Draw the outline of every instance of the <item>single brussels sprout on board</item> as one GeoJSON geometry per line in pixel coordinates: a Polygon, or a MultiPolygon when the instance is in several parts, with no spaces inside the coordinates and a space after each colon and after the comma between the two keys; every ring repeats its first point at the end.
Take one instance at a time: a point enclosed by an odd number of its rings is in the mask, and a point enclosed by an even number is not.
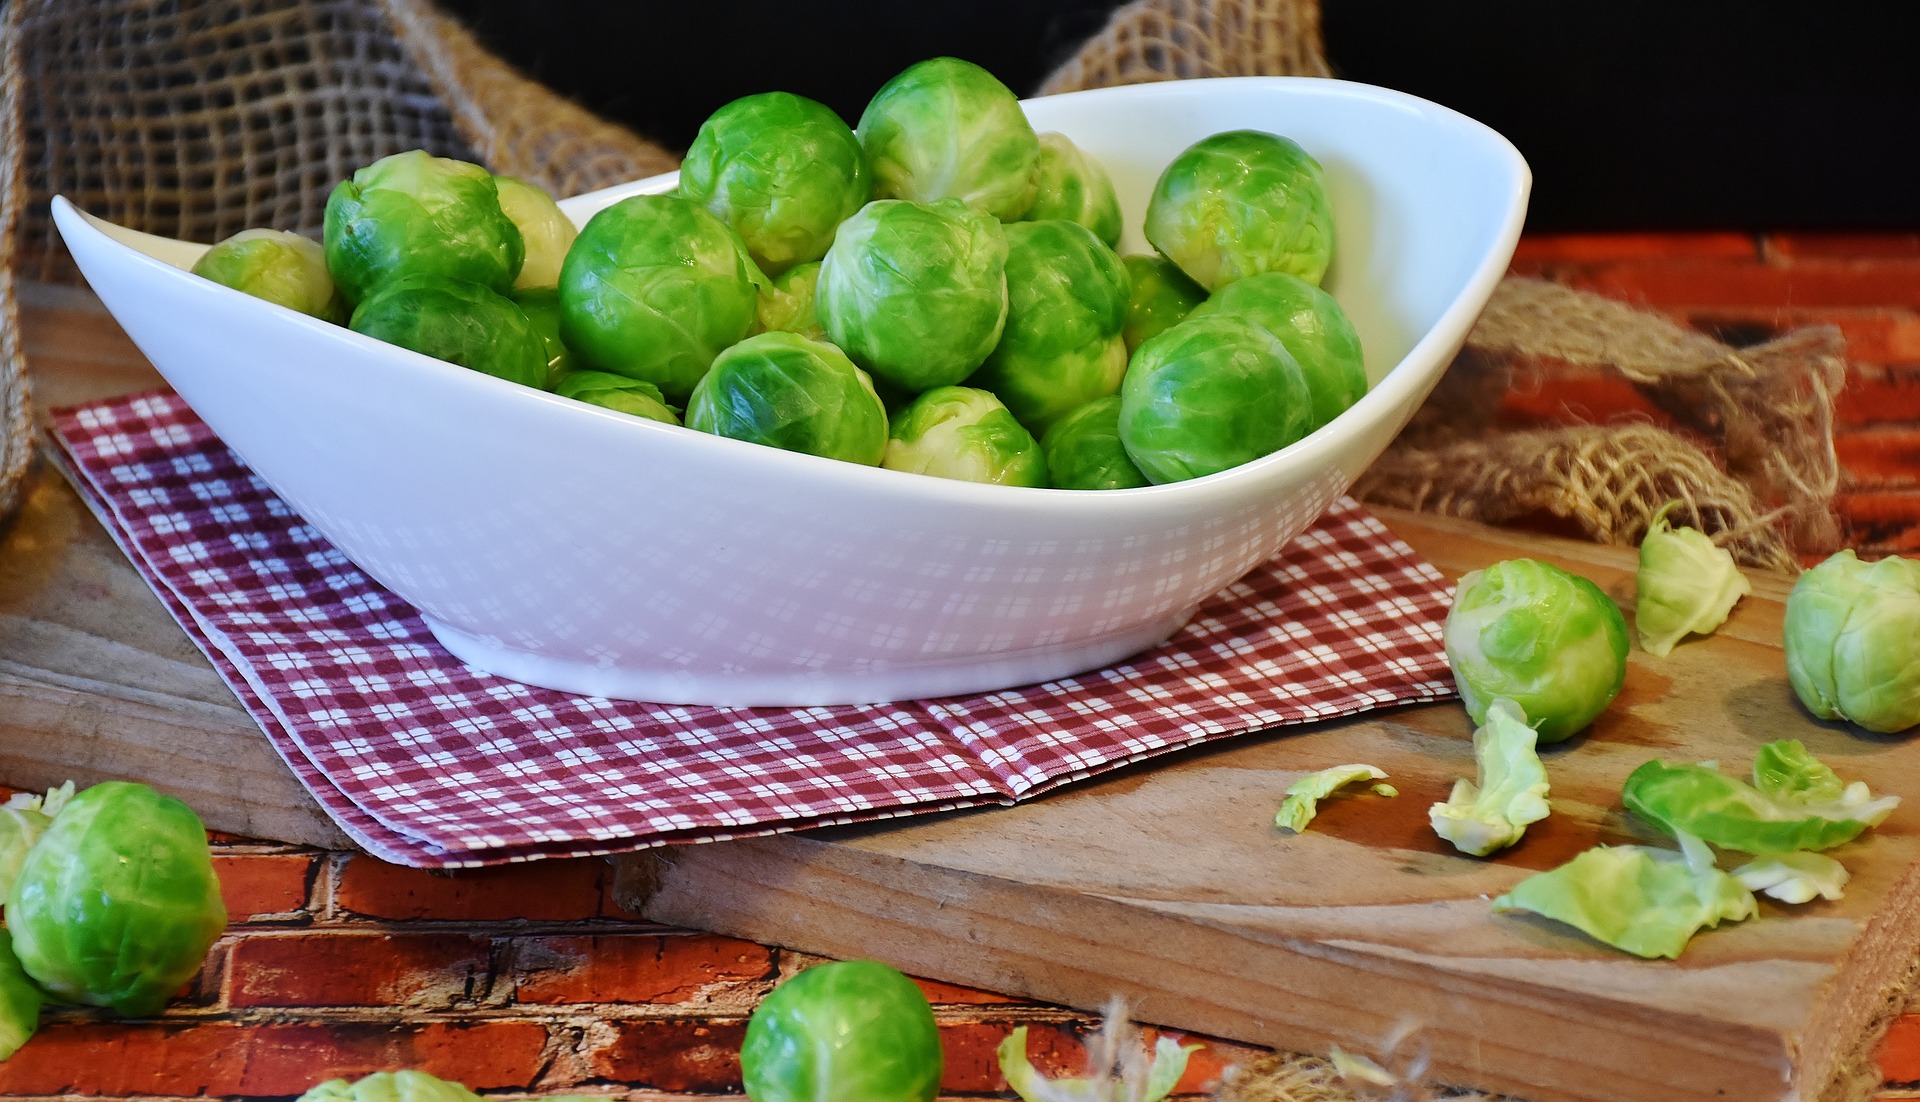
{"type": "Polygon", "coordinates": [[[1115,190],[1104,167],[1063,134],[1048,132],[1039,135],[1039,155],[1035,170],[1035,194],[1022,219],[1029,221],[1063,219],[1085,226],[1110,248],[1117,248],[1123,229],[1122,213],[1115,190]]]}
{"type": "Polygon", "coordinates": [[[734,232],[703,207],[676,195],[631,196],[595,214],[584,227],[562,266],[559,289],[563,338],[585,365],[651,382],[672,402],[684,402],[720,351],[744,338],[754,321],[760,286],[766,282],[734,232]]]}
{"type": "Polygon", "coordinates": [[[1200,477],[1235,467],[1284,448],[1306,435],[1311,402],[1302,370],[1278,339],[1257,325],[1237,317],[1219,316],[1184,320],[1142,345],[1130,361],[1121,389],[1120,432],[1128,454],[1150,481],[1160,484],[1200,477]]]}
{"type": "Polygon", "coordinates": [[[1665,504],[1656,514],[1640,544],[1636,577],[1635,628],[1643,650],[1656,656],[1666,656],[1688,634],[1709,634],[1723,624],[1740,597],[1751,592],[1751,585],[1725,549],[1717,546],[1703,533],[1691,527],[1671,528],[1666,518],[1678,501],[1665,504]]]}
{"type": "Polygon", "coordinates": [[[9,1058],[36,1033],[45,998],[39,988],[22,968],[12,948],[11,936],[5,926],[0,926],[0,1062],[9,1058]]]}
{"type": "Polygon", "coordinates": [[[761,289],[756,312],[755,333],[778,331],[792,332],[816,340],[829,340],[828,335],[820,321],[816,303],[818,283],[822,265],[817,261],[790,268],[761,289]]]}
{"type": "Polygon", "coordinates": [[[561,315],[557,290],[552,288],[516,290],[510,298],[521,310],[544,342],[547,364],[544,387],[550,390],[566,372],[576,370],[575,358],[561,335],[561,315]]]}
{"type": "Polygon", "coordinates": [[[1671,833],[1691,835],[1721,847],[1759,855],[1825,850],[1847,842],[1884,820],[1901,801],[1897,796],[1873,797],[1865,782],[1845,783],[1797,740],[1779,740],[1763,745],[1756,756],[1751,786],[1708,765],[1669,765],[1657,759],[1643,763],[1629,775],[1621,794],[1626,807],[1671,833]]]}
{"type": "Polygon", "coordinates": [[[1238,130],[1208,136],[1181,153],[1163,171],[1150,198],[1144,224],[1145,238],[1207,291],[1214,292],[1236,280],[1264,272],[1281,270],[1318,286],[1331,261],[1334,247],[1334,225],[1321,167],[1303,148],[1285,137],[1260,131],[1238,130]]]}
{"type": "Polygon", "coordinates": [[[510,298],[476,284],[430,276],[411,276],[385,283],[356,307],[349,325],[353,331],[479,372],[538,389],[547,384],[549,356],[548,346],[533,322],[510,298]]]}
{"type": "Polygon", "coordinates": [[[650,383],[610,373],[587,370],[575,370],[562,375],[552,389],[558,395],[650,420],[679,425],[681,420],[674,408],[666,403],[658,388],[650,383]]]}
{"type": "Polygon", "coordinates": [[[1130,276],[1130,292],[1126,320],[1122,333],[1130,354],[1143,343],[1184,319],[1208,297],[1207,292],[1188,277],[1171,261],[1161,256],[1136,254],[1122,258],[1130,276]]]}
{"type": "Polygon", "coordinates": [[[1041,439],[1051,485],[1061,489],[1099,490],[1143,487],[1151,484],[1126,453],[1119,434],[1120,397],[1114,395],[1089,402],[1056,421],[1041,439]]]}
{"type": "Polygon", "coordinates": [[[1048,476],[1044,452],[1030,433],[993,394],[976,388],[949,386],[931,389],[918,396],[893,418],[883,464],[888,469],[960,480],[1005,485],[1046,487],[1048,476]]]}
{"type": "Polygon", "coordinates": [[[514,177],[495,176],[500,207],[520,233],[524,244],[524,261],[513,284],[514,291],[552,289],[557,286],[561,265],[579,230],[546,189],[514,177]]]}
{"type": "Polygon", "coordinates": [[[926,204],[897,200],[875,200],[842,225],[822,264],[816,290],[818,316],[831,339],[874,376],[911,393],[961,382],[984,361],[1000,339],[1009,309],[1006,280],[1007,241],[999,221],[955,200],[926,204]]]}
{"type": "Polygon", "coordinates": [[[931,1008],[918,986],[897,970],[875,961],[859,960],[816,965],[783,982],[764,998],[750,1016],[740,1054],[744,1090],[751,1102],[929,1102],[937,1096],[945,1060],[931,1008]]]}
{"type": "Polygon", "coordinates": [[[1031,206],[1035,190],[1034,170],[1040,155],[1040,142],[1013,92],[984,68],[950,56],[918,62],[891,79],[872,97],[855,129],[874,176],[874,197],[926,203],[956,198],[1002,221],[1015,221],[1031,206]]]}
{"type": "Polygon", "coordinates": [[[738,233],[749,254],[766,275],[776,276],[794,265],[820,260],[831,243],[838,225],[869,202],[872,186],[861,145],[851,129],[832,109],[814,100],[784,92],[767,92],[737,99],[720,108],[702,124],[683,161],[678,188],[681,196],[706,208],[738,233]]]}
{"type": "Polygon", "coordinates": [[[320,1083],[300,1095],[296,1102],[479,1102],[479,1096],[460,1083],[442,1079],[427,1072],[408,1069],[394,1072],[378,1072],[353,1080],[338,1078],[320,1083]]]}
{"type": "Polygon", "coordinates": [[[1878,733],[1896,733],[1920,724],[1920,561],[1891,556],[1872,563],[1860,561],[1851,549],[1841,551],[1799,576],[1786,602],[1783,638],[1788,676],[1803,706],[1820,719],[1843,719],[1878,733]]]}
{"type": "Polygon", "coordinates": [[[107,1007],[125,1016],[148,1016],[158,1011],[178,988],[198,970],[227,921],[203,823],[186,804],[140,783],[104,782],[77,793],[29,851],[6,901],[6,921],[20,965],[45,992],[64,1002],[107,1007]]]}
{"type": "Polygon", "coordinates": [[[1341,306],[1330,294],[1305,281],[1284,272],[1267,272],[1235,280],[1192,309],[1189,318],[1231,313],[1260,325],[1280,340],[1302,369],[1311,399],[1310,432],[1330,422],[1366,393],[1368,384],[1359,337],[1341,306]]]}
{"type": "Polygon", "coordinates": [[[324,250],[319,244],[301,235],[270,229],[246,229],[209,248],[192,266],[193,273],[228,287],[326,321],[343,325],[350,311],[328,272],[324,250]]]}
{"type": "Polygon", "coordinates": [[[408,276],[430,276],[474,282],[504,295],[511,290],[524,262],[525,245],[517,227],[501,207],[496,179],[480,166],[415,150],[385,157],[358,171],[334,188],[325,207],[323,241],[327,266],[334,281],[349,302],[357,304],[385,282],[408,276]]]}
{"type": "Polygon", "coordinates": [[[790,333],[774,332],[751,337],[722,352],[694,390],[686,410],[686,427],[739,440],[870,466],[879,464],[887,449],[888,427],[885,409],[868,378],[838,347],[790,333]]]}

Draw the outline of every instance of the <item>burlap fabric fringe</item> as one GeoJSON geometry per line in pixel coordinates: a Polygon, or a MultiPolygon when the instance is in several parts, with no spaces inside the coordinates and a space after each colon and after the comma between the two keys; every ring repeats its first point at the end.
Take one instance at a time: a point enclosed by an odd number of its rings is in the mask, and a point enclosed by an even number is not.
{"type": "Polygon", "coordinates": [[[1043,81],[1038,93],[1049,94],[1105,86],[1202,77],[1263,75],[1330,76],[1323,52],[1319,5],[1311,0],[1137,0],[1116,10],[1105,27],[1043,81]]]}

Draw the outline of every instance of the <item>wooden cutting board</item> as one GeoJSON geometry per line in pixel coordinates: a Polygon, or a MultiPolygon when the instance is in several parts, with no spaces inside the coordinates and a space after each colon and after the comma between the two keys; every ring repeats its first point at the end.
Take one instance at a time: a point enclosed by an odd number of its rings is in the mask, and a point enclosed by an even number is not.
{"type": "MultiPolygon", "coordinates": [[[[1472,768],[1469,724],[1458,704],[1407,708],[1167,757],[1022,805],[871,826],[664,850],[618,859],[627,900],[652,918],[839,957],[875,956],[921,975],[1093,1009],[1120,992],[1142,1021],[1296,1050],[1378,1052],[1387,1037],[1414,1030],[1399,1052],[1426,1051],[1440,1080],[1509,1092],[1540,1102],[1863,1097],[1878,1082],[1870,1057],[1902,997],[1920,936],[1920,745],[1809,720],[1786,685],[1778,642],[1786,580],[1762,577],[1723,631],[1657,660],[1636,651],[1623,695],[1587,735],[1547,751],[1555,811],[1516,848],[1491,861],[1457,856],[1427,828],[1426,809],[1472,768]],[[1718,760],[1743,770],[1761,741],[1797,736],[1841,771],[1910,800],[1866,839],[1835,852],[1854,874],[1843,902],[1763,907],[1761,918],[1701,935],[1678,962],[1639,962],[1544,920],[1491,914],[1488,898],[1598,842],[1660,842],[1619,808],[1620,781],[1644,759],[1718,760]],[[1305,835],[1284,836],[1271,823],[1283,789],[1301,772],[1358,760],[1384,767],[1401,792],[1396,799],[1364,794],[1331,799],[1305,835]]],[[[217,830],[330,847],[347,845],[63,480],[43,466],[21,513],[0,531],[0,781],[21,787],[122,778],[149,780],[187,798],[217,830]]],[[[30,294],[24,329],[42,406],[156,386],[158,379],[87,296],[38,289],[30,294]]],[[[1524,553],[1583,572],[1624,602],[1631,595],[1631,553],[1409,514],[1383,513],[1389,525],[1450,575],[1524,553]]]]}

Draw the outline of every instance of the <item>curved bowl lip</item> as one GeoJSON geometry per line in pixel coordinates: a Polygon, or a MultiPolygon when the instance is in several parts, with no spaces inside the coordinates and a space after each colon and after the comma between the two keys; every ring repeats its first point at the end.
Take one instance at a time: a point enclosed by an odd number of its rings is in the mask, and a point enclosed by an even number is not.
{"type": "MultiPolygon", "coordinates": [[[[1495,130],[1459,112],[1406,93],[1350,81],[1307,77],[1216,77],[1081,90],[1022,101],[1207,95],[1221,87],[1270,88],[1311,97],[1354,99],[1411,111],[1471,136],[1504,172],[1496,179],[1505,189],[1502,224],[1448,308],[1362,398],[1328,425],[1278,451],[1227,470],[1188,480],[1137,488],[1095,491],[1007,486],[928,477],[773,448],[634,417],[481,373],[382,341],[198,277],[132,242],[149,239],[160,247],[202,248],[206,246],[131,230],[85,212],[62,194],[52,198],[52,215],[63,236],[93,233],[163,279],[190,279],[233,309],[279,311],[284,321],[323,340],[342,342],[357,355],[387,359],[395,370],[436,373],[444,385],[500,389],[494,393],[547,403],[562,416],[603,418],[630,433],[669,434],[696,455],[709,448],[717,460],[797,465],[824,489],[836,481],[846,490],[885,498],[900,496],[976,509],[1039,508],[1049,512],[1145,508],[1240,497],[1293,472],[1333,465],[1343,450],[1342,437],[1384,417],[1433,383],[1446,358],[1463,340],[1506,269],[1524,221],[1532,174],[1518,150],[1495,130]]],[[[562,208],[603,207],[626,196],[666,191],[677,183],[677,170],[562,199],[562,208]]]]}

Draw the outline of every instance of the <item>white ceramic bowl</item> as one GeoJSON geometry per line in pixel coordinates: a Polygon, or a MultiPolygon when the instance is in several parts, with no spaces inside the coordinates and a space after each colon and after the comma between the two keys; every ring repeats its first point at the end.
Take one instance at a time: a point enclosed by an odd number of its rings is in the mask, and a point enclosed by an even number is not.
{"type": "MultiPolygon", "coordinates": [[[[1025,106],[1037,130],[1063,132],[1110,169],[1130,226],[1121,252],[1146,251],[1138,226],[1158,172],[1188,144],[1223,129],[1264,129],[1296,139],[1324,165],[1337,227],[1336,258],[1326,285],[1349,312],[1365,346],[1371,392],[1330,425],[1282,451],[1211,477],[1137,490],[1082,492],[988,486],[868,468],[701,434],[542,393],[376,341],[195,277],[185,270],[205,248],[114,227],[55,199],[54,219],[96,293],[174,388],[259,475],[370,576],[418,608],[439,640],[464,661],[502,676],[573,692],[674,703],[801,705],[932,697],[1045,681],[1112,663],[1169,637],[1203,601],[1269,557],[1315,519],[1385,447],[1440,377],[1508,263],[1522,223],[1531,178],[1522,157],[1498,134],[1452,111],[1390,90],[1321,79],[1232,78],[1129,86],[1034,99],[1025,106]]],[[[580,196],[562,204],[576,222],[627,195],[673,187],[670,175],[580,196]]]]}

